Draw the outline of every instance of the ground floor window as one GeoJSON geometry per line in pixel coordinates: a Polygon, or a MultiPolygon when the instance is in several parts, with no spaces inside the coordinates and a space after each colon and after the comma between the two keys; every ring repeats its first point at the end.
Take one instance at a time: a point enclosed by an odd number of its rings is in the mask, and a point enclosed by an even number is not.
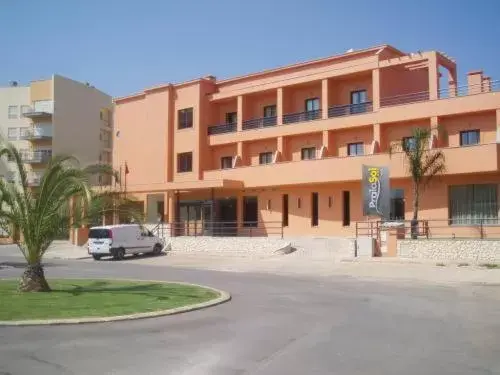
{"type": "Polygon", "coordinates": [[[450,186],[449,191],[449,216],[451,224],[498,224],[498,213],[497,190],[498,186],[495,184],[472,184],[470,185],[464,185],[450,186]]]}
{"type": "Polygon", "coordinates": [[[405,220],[405,210],[404,193],[404,189],[391,189],[390,204],[390,220],[405,220]]]}
{"type": "Polygon", "coordinates": [[[258,200],[256,196],[245,196],[243,200],[243,222],[244,220],[243,226],[248,227],[257,227],[258,221],[258,200]]]}

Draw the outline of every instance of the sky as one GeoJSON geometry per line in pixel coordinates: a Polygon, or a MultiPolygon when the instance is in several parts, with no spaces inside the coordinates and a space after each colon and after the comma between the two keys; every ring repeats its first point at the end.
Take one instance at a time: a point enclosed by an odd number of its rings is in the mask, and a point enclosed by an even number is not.
{"type": "Polygon", "coordinates": [[[493,79],[500,79],[500,0],[360,0],[352,1],[322,0],[90,0],[0,0],[0,87],[14,80],[26,85],[31,80],[47,78],[56,73],[91,84],[113,96],[124,96],[161,83],[176,83],[213,74],[220,79],[342,53],[351,48],[360,49],[381,44],[390,44],[405,52],[440,50],[457,60],[459,81],[464,83],[466,72],[482,68],[493,79]]]}

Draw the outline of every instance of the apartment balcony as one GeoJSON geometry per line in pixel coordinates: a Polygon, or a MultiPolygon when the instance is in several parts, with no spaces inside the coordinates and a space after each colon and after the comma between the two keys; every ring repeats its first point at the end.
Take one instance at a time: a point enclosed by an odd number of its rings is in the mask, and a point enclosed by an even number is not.
{"type": "Polygon", "coordinates": [[[287,114],[283,115],[283,124],[287,124],[303,122],[311,121],[321,119],[322,117],[322,110],[320,109],[316,109],[318,110],[314,110],[296,113],[287,114]]]}
{"type": "Polygon", "coordinates": [[[43,118],[52,116],[53,112],[54,111],[50,108],[36,108],[30,107],[28,110],[23,113],[23,117],[34,119],[39,118],[43,118]]]}
{"type": "MultiPolygon", "coordinates": [[[[381,154],[340,157],[331,157],[320,159],[251,166],[219,170],[205,171],[203,175],[204,180],[224,180],[241,181],[246,188],[301,184],[361,181],[363,165],[389,166],[391,178],[402,178],[409,177],[404,153],[397,153],[390,155],[386,152],[381,154]]],[[[446,159],[446,174],[498,173],[500,162],[500,143],[464,147],[446,148],[442,149],[446,159]]]]}
{"type": "Polygon", "coordinates": [[[36,150],[32,151],[26,150],[21,150],[20,152],[22,161],[28,164],[40,164],[47,163],[52,157],[52,150],[36,150]]]}
{"type": "Polygon", "coordinates": [[[227,123],[229,124],[225,124],[209,126],[207,130],[208,134],[209,135],[213,135],[229,133],[234,132],[237,130],[237,123],[227,123]]]}
{"type": "Polygon", "coordinates": [[[52,134],[51,129],[37,127],[33,127],[33,128],[26,129],[22,129],[20,133],[19,139],[24,140],[36,141],[37,140],[48,140],[52,139],[52,134]]]}
{"type": "Polygon", "coordinates": [[[328,118],[347,116],[361,114],[373,111],[373,102],[366,102],[362,103],[343,105],[338,105],[328,108],[328,118]]]}
{"type": "Polygon", "coordinates": [[[242,125],[242,130],[249,130],[254,129],[265,128],[275,126],[277,125],[277,119],[276,115],[271,117],[265,117],[252,119],[244,121],[242,125]]]}
{"type": "Polygon", "coordinates": [[[41,181],[43,174],[39,173],[31,173],[33,174],[29,174],[27,178],[27,182],[29,187],[36,187],[40,186],[41,181]]]}

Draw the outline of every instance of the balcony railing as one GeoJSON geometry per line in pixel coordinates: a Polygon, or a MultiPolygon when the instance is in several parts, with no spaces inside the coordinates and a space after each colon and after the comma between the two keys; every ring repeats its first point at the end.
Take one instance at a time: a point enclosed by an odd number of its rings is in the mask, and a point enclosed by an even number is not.
{"type": "Polygon", "coordinates": [[[52,134],[48,133],[42,129],[36,128],[35,129],[31,129],[21,130],[20,134],[19,139],[24,140],[35,140],[50,139],[52,138],[52,134]]]}
{"type": "Polygon", "coordinates": [[[318,108],[318,110],[307,111],[298,113],[287,114],[283,115],[283,124],[289,124],[293,123],[309,121],[321,119],[322,114],[322,110],[318,108]]]}
{"type": "Polygon", "coordinates": [[[235,123],[228,123],[230,124],[225,124],[212,126],[208,127],[208,135],[214,135],[227,133],[234,132],[237,130],[237,124],[235,123]]]}
{"type": "Polygon", "coordinates": [[[271,117],[258,118],[244,121],[242,125],[242,129],[244,130],[248,130],[262,128],[276,126],[277,122],[277,116],[273,116],[271,117]]]}
{"type": "Polygon", "coordinates": [[[500,80],[495,80],[497,81],[484,82],[480,84],[472,85],[462,85],[455,87],[447,87],[439,90],[439,99],[444,99],[458,97],[490,92],[500,91],[500,80]]]}
{"type": "Polygon", "coordinates": [[[429,101],[429,91],[423,91],[419,92],[398,95],[389,97],[381,98],[380,103],[381,107],[398,105],[411,103],[425,101],[429,101]]]}
{"type": "Polygon", "coordinates": [[[343,105],[339,105],[333,106],[328,109],[328,117],[339,117],[365,113],[373,111],[373,107],[372,102],[365,102],[363,103],[343,105]]]}
{"type": "Polygon", "coordinates": [[[25,163],[44,163],[50,160],[52,156],[52,150],[34,150],[36,151],[20,150],[21,158],[25,163]]]}
{"type": "Polygon", "coordinates": [[[29,118],[33,118],[50,116],[52,115],[52,111],[49,109],[39,109],[30,107],[29,109],[22,113],[23,116],[29,118]]]}

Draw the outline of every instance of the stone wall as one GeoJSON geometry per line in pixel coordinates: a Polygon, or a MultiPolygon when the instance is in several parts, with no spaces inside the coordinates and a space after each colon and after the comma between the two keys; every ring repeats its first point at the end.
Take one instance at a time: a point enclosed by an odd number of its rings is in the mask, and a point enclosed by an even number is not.
{"type": "Polygon", "coordinates": [[[167,239],[171,246],[171,252],[176,253],[192,254],[201,253],[209,255],[218,255],[244,257],[264,257],[288,254],[291,250],[291,246],[289,241],[279,239],[270,237],[209,237],[205,236],[193,237],[186,237],[180,236],[167,239]]]}
{"type": "Polygon", "coordinates": [[[403,240],[398,240],[397,246],[398,256],[406,258],[413,258],[437,260],[461,260],[475,262],[500,262],[500,240],[460,239],[422,239],[414,240],[407,239],[403,240]]]}

